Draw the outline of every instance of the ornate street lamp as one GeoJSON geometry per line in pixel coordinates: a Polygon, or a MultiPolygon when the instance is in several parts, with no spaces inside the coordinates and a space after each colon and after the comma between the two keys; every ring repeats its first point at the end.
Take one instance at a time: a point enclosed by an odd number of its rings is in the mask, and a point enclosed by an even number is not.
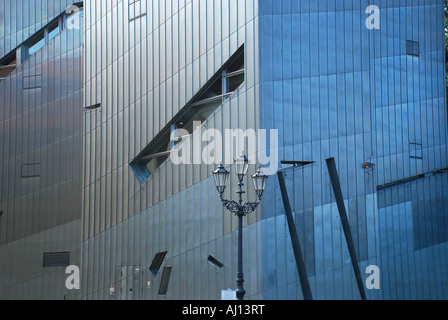
{"type": "Polygon", "coordinates": [[[237,285],[236,295],[238,300],[244,300],[245,293],[246,293],[243,287],[244,280],[242,258],[242,237],[243,217],[255,211],[261,202],[261,198],[265,190],[268,177],[262,173],[261,168],[252,177],[253,184],[258,198],[256,202],[251,202],[243,203],[242,195],[246,192],[241,189],[244,185],[243,180],[247,173],[249,165],[248,159],[244,153],[234,161],[235,172],[238,178],[238,189],[237,194],[240,196],[238,202],[224,199],[223,194],[226,188],[229,176],[229,173],[222,164],[213,173],[217,189],[224,207],[231,212],[238,216],[238,268],[236,281],[237,285]]]}
{"type": "Polygon", "coordinates": [[[215,184],[220,195],[222,195],[224,192],[225,191],[229,176],[229,172],[225,169],[223,165],[221,164],[218,168],[218,169],[213,172],[214,177],[215,181],[215,184]]]}
{"type": "Polygon", "coordinates": [[[258,197],[261,199],[262,196],[266,188],[267,180],[268,180],[268,176],[264,175],[261,170],[261,168],[259,168],[255,175],[252,176],[252,180],[253,182],[254,188],[258,197]]]}

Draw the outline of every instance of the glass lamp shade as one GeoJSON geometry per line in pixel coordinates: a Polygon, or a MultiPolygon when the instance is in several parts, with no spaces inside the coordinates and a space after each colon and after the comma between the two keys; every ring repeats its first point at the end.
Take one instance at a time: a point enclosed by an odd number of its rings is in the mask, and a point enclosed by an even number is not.
{"type": "Polygon", "coordinates": [[[215,182],[217,189],[220,194],[223,194],[226,188],[229,176],[229,172],[225,169],[223,165],[221,164],[218,168],[218,169],[213,172],[213,174],[215,182]]]}
{"type": "Polygon", "coordinates": [[[235,172],[238,177],[239,181],[242,181],[247,172],[249,165],[249,161],[247,157],[243,152],[239,158],[234,161],[235,168],[235,172]]]}
{"type": "Polygon", "coordinates": [[[266,188],[268,177],[268,176],[263,174],[261,170],[261,168],[259,168],[255,175],[252,176],[252,179],[255,191],[256,191],[257,196],[261,198],[266,188]]]}

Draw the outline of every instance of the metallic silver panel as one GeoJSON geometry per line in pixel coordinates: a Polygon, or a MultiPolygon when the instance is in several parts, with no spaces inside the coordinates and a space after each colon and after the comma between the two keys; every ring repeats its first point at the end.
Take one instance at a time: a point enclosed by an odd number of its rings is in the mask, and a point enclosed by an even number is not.
{"type": "Polygon", "coordinates": [[[74,3],[73,0],[31,0],[27,1],[23,0],[16,1],[12,0],[0,0],[0,59],[13,50],[42,28],[67,8],[74,3]]]}
{"type": "MultiPolygon", "coordinates": [[[[219,291],[234,284],[236,265],[236,219],[223,210],[210,177],[211,168],[204,166],[175,166],[168,161],[143,185],[139,184],[129,167],[130,162],[184,106],[241,44],[245,44],[246,64],[246,83],[232,99],[221,107],[206,123],[210,128],[254,128],[279,129],[281,160],[317,161],[315,166],[288,174],[288,187],[313,292],[317,299],[358,299],[356,284],[327,173],[322,163],[327,158],[335,156],[361,269],[375,263],[388,272],[384,279],[384,292],[369,292],[369,298],[447,297],[444,286],[411,274],[406,278],[396,270],[415,270],[419,276],[425,270],[443,273],[446,245],[445,209],[434,211],[445,206],[442,193],[433,202],[427,185],[419,182],[413,191],[420,202],[409,206],[402,191],[377,191],[378,185],[447,167],[445,89],[439,83],[443,83],[443,44],[425,39],[442,32],[441,2],[405,4],[397,0],[384,4],[382,30],[371,32],[363,27],[365,12],[364,1],[346,1],[342,7],[327,2],[284,1],[274,7],[273,1],[155,1],[147,0],[146,15],[129,21],[128,0],[112,2],[87,0],[85,106],[101,103],[103,109],[85,114],[84,157],[83,299],[109,299],[106,293],[109,285],[116,282],[116,269],[138,265],[147,269],[157,251],[169,251],[164,266],[173,268],[168,295],[159,298],[157,283],[161,280],[146,274],[143,299],[194,299],[219,298],[219,291]],[[421,39],[423,51],[418,61],[403,55],[400,45],[408,33],[421,39]],[[420,218],[428,212],[431,218],[416,232],[402,222],[420,218]],[[211,253],[225,263],[221,274],[210,268],[206,260],[211,253]],[[411,142],[422,144],[423,161],[409,158],[411,142]],[[367,160],[376,164],[371,172],[361,167],[367,160]],[[419,247],[404,249],[412,236],[419,247]],[[389,198],[399,198],[398,203],[388,205],[389,198]],[[418,27],[411,27],[413,19],[419,19],[418,27]],[[421,268],[413,266],[413,261],[423,264],[421,268]]],[[[244,231],[244,265],[249,298],[282,299],[302,299],[300,285],[291,260],[291,245],[275,180],[271,177],[261,209],[247,220],[244,231]]],[[[229,194],[235,191],[233,176],[229,194]]]]}
{"type": "MultiPolygon", "coordinates": [[[[85,149],[84,172],[84,252],[89,252],[95,238],[103,242],[101,234],[110,231],[117,246],[130,249],[125,257],[120,250],[110,255],[110,264],[105,264],[109,278],[105,283],[113,281],[115,267],[135,264],[138,256],[147,260],[137,262],[144,266],[149,263],[158,250],[168,250],[167,266],[173,266],[173,271],[167,298],[196,298],[212,296],[219,297],[220,288],[233,284],[233,273],[224,284],[221,280],[207,290],[208,284],[200,280],[205,272],[210,272],[207,260],[210,243],[235,229],[236,224],[230,214],[223,215],[215,194],[208,192],[213,189],[213,181],[209,178],[212,167],[190,166],[174,166],[169,162],[161,166],[145,185],[140,186],[129,167],[130,162],[180,110],[247,38],[251,46],[248,50],[249,70],[258,70],[256,30],[257,1],[184,1],[180,2],[147,0],[147,15],[128,22],[128,1],[116,1],[108,11],[104,9],[111,4],[106,1],[86,1],[86,53],[85,106],[101,103],[101,112],[93,111],[85,114],[85,149]],[[105,73],[97,66],[105,61],[110,66],[105,73]],[[99,25],[106,33],[98,32],[99,25]],[[188,281],[192,281],[187,291],[188,281]]],[[[243,117],[243,125],[247,125],[244,112],[229,111],[240,109],[248,100],[257,101],[253,75],[251,83],[240,90],[241,101],[236,97],[216,114],[217,118],[243,117]]],[[[102,285],[89,281],[89,274],[98,259],[90,255],[83,255],[83,268],[87,272],[82,294],[83,298],[96,298],[89,293],[98,291],[102,285]]],[[[157,299],[157,289],[153,286],[142,296],[146,298],[157,299]]],[[[105,255],[105,244],[99,244],[97,257],[105,255]]],[[[228,251],[225,264],[231,269],[232,262],[228,251]]],[[[223,121],[215,122],[216,128],[222,128],[223,121]]],[[[251,225],[258,219],[251,217],[251,225]]],[[[159,279],[151,279],[153,284],[159,279]]]]}
{"type": "MultiPolygon", "coordinates": [[[[81,178],[82,145],[83,57],[82,47],[83,43],[82,29],[65,29],[0,83],[0,121],[1,135],[0,178],[1,182],[0,197],[0,206],[4,212],[0,224],[0,268],[5,271],[0,279],[0,299],[40,299],[45,298],[62,300],[79,298],[81,294],[65,290],[65,269],[42,268],[43,252],[70,252],[71,259],[70,263],[80,265],[80,238],[82,205],[81,178]],[[29,171],[33,164],[39,164],[33,171],[29,171]]],[[[2,37],[1,43],[9,42],[7,47],[0,45],[1,50],[8,50],[8,46],[15,46],[44,25],[52,15],[60,14],[65,8],[64,1],[58,1],[52,6],[42,6],[42,15],[37,22],[34,16],[23,20],[23,25],[8,29],[8,37],[2,37]],[[17,36],[16,42],[11,40],[21,27],[27,31],[17,36]]],[[[17,8],[20,14],[25,13],[40,1],[32,1],[17,8]]],[[[1,1],[0,11],[4,13],[5,4],[9,5],[10,1],[1,1]]],[[[40,11],[35,7],[32,12],[37,15],[40,11]]]]}

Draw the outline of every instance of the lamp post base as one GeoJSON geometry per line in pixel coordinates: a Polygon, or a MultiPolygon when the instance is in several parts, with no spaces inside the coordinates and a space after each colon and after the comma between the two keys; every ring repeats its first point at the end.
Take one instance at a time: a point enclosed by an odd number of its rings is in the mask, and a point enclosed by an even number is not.
{"type": "Polygon", "coordinates": [[[236,296],[238,300],[244,300],[244,295],[245,297],[246,292],[243,287],[244,280],[243,275],[242,273],[238,273],[237,275],[236,284],[237,282],[236,296]]]}
{"type": "Polygon", "coordinates": [[[236,295],[238,300],[244,300],[244,297],[246,292],[243,287],[244,282],[243,269],[243,236],[242,238],[243,222],[244,212],[242,206],[240,205],[240,209],[238,215],[238,221],[239,219],[238,228],[238,268],[237,277],[236,281],[237,285],[236,295]]]}

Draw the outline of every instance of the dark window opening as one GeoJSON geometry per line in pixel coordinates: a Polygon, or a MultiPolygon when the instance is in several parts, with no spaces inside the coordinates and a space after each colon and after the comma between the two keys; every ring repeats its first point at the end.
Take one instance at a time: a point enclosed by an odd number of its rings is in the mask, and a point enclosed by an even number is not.
{"type": "Polygon", "coordinates": [[[43,267],[45,268],[60,267],[66,267],[70,265],[70,253],[68,252],[59,252],[55,253],[44,253],[43,258],[43,267]]]}
{"type": "Polygon", "coordinates": [[[177,129],[183,129],[190,135],[218,109],[245,81],[245,63],[244,44],[235,53],[210,80],[187,104],[153,140],[130,164],[138,180],[142,184],[169,158],[171,151],[175,146],[183,137],[173,136],[177,129]]]}
{"type": "Polygon", "coordinates": [[[60,31],[59,24],[59,22],[56,22],[48,28],[48,41],[50,41],[58,35],[60,31]]]}
{"type": "Polygon", "coordinates": [[[45,46],[45,38],[43,34],[41,34],[40,37],[36,38],[33,42],[31,42],[28,50],[28,54],[29,56],[33,55],[39,51],[39,50],[45,46]]]}
{"type": "Polygon", "coordinates": [[[37,32],[22,44],[21,61],[22,63],[27,60],[31,56],[35,54],[40,50],[59,34],[61,30],[66,28],[71,29],[78,29],[82,27],[82,23],[81,19],[83,16],[83,2],[79,2],[72,5],[60,14],[44,27],[37,32]]]}
{"type": "Polygon", "coordinates": [[[33,164],[23,164],[21,168],[21,178],[23,179],[27,179],[40,177],[40,167],[41,167],[40,163],[37,163],[33,164]]]}
{"type": "Polygon", "coordinates": [[[419,42],[408,40],[406,42],[406,49],[407,55],[415,56],[419,56],[419,42]]]}
{"type": "Polygon", "coordinates": [[[160,269],[161,266],[167,254],[167,252],[159,252],[161,253],[157,253],[152,262],[149,268],[149,269],[153,275],[155,277],[160,269]]]}
{"type": "Polygon", "coordinates": [[[91,110],[95,110],[100,108],[101,106],[101,104],[97,104],[90,106],[86,107],[86,109],[91,110]]]}
{"type": "Polygon", "coordinates": [[[423,158],[423,145],[419,143],[410,143],[410,158],[413,159],[422,160],[423,158]]]}
{"type": "Polygon", "coordinates": [[[5,78],[15,70],[17,66],[16,51],[14,51],[14,52],[8,55],[1,61],[0,62],[0,81],[4,80],[5,78]]]}
{"type": "Polygon", "coordinates": [[[222,268],[224,267],[224,264],[212,256],[210,255],[207,260],[208,260],[209,263],[214,266],[221,269],[222,268]]]}
{"type": "Polygon", "coordinates": [[[309,165],[316,163],[312,161],[281,161],[281,164],[284,165],[290,165],[294,167],[301,167],[309,165]]]}
{"type": "Polygon", "coordinates": [[[244,76],[245,77],[244,73],[241,73],[229,79],[229,91],[232,92],[236,90],[244,81],[245,80],[244,76]]]}
{"type": "Polygon", "coordinates": [[[161,295],[166,295],[168,290],[169,283],[172,269],[172,267],[165,267],[163,271],[158,294],[161,295]]]}

